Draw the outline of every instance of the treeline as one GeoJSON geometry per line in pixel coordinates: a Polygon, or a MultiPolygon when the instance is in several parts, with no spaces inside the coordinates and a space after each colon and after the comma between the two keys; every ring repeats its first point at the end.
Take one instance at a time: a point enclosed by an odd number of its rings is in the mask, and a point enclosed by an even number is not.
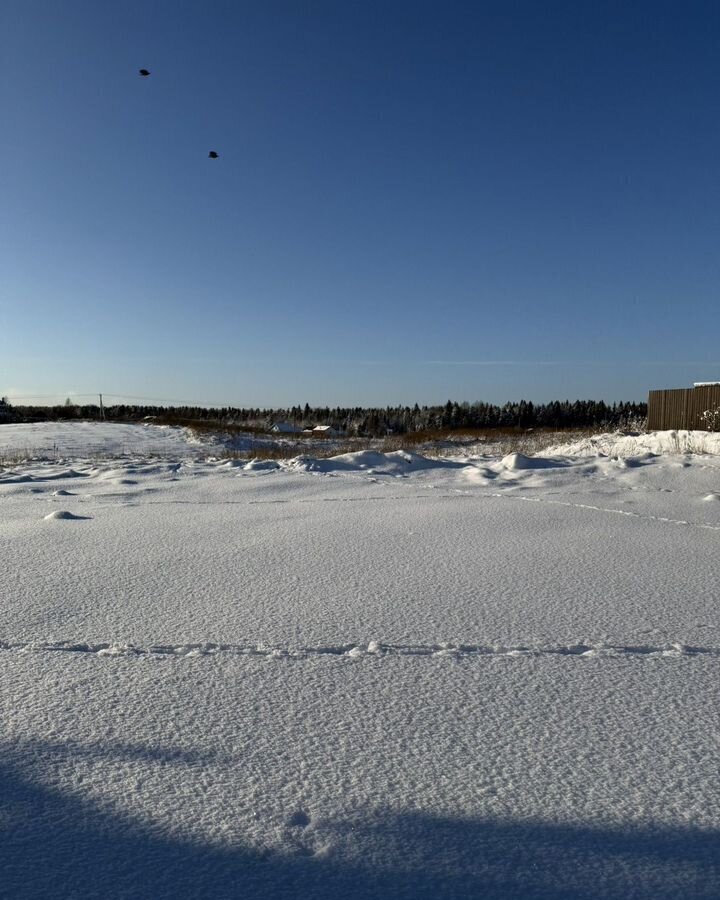
{"type": "MultiPolygon", "coordinates": [[[[307,404],[283,409],[177,407],[120,404],[105,407],[104,416],[107,420],[127,422],[152,421],[168,424],[216,425],[267,430],[277,423],[285,422],[300,428],[310,428],[316,425],[329,425],[344,433],[372,436],[442,430],[511,429],[545,428],[564,429],[590,427],[618,429],[634,427],[647,416],[647,404],[626,402],[608,404],[602,401],[580,400],[572,402],[566,400],[540,404],[523,401],[500,406],[486,403],[459,403],[451,401],[439,406],[400,406],[381,408],[311,407],[307,404]]],[[[59,406],[14,406],[0,400],[0,422],[30,422],[81,419],[101,419],[101,411],[99,405],[75,405],[68,402],[59,406]]]]}

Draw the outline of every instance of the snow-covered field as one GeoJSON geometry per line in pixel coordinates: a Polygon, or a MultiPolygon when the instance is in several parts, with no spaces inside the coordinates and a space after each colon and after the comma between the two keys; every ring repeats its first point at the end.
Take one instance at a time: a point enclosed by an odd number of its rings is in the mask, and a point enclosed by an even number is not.
{"type": "Polygon", "coordinates": [[[47,461],[24,461],[0,469],[0,704],[2,748],[0,798],[1,894],[13,898],[326,898],[720,898],[720,721],[717,698],[720,681],[720,456],[681,453],[686,448],[718,451],[709,435],[604,437],[535,457],[429,459],[403,452],[273,462],[211,459],[179,429],[159,435],[151,426],[0,426],[0,448],[72,446],[47,461]]]}
{"type": "Polygon", "coordinates": [[[192,437],[189,429],[160,426],[149,423],[143,425],[78,421],[74,422],[62,422],[0,425],[0,465],[7,460],[36,458],[48,460],[66,457],[85,458],[112,458],[124,456],[178,456],[184,459],[206,451],[192,437]]]}

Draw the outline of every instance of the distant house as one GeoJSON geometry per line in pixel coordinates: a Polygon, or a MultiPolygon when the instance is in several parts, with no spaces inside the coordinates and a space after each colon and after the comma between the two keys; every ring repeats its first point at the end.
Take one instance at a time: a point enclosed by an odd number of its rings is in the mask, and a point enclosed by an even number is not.
{"type": "Polygon", "coordinates": [[[333,437],[338,436],[342,433],[330,425],[318,425],[313,428],[312,433],[317,436],[322,437],[333,437]]]}
{"type": "Polygon", "coordinates": [[[647,426],[649,430],[715,430],[715,423],[719,421],[718,412],[720,408],[720,382],[698,382],[691,388],[685,388],[650,391],[648,399],[648,421],[647,426]]]}
{"type": "Polygon", "coordinates": [[[270,430],[272,433],[291,434],[297,434],[301,432],[301,429],[291,423],[285,422],[278,422],[273,424],[270,430]]]}

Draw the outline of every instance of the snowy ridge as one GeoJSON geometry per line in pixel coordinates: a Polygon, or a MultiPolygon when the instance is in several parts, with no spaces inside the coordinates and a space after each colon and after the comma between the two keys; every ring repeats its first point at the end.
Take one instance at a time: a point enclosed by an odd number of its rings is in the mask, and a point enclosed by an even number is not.
{"type": "Polygon", "coordinates": [[[446,643],[401,645],[372,641],[367,644],[349,644],[293,648],[255,644],[185,643],[176,645],[154,644],[143,647],[132,644],[102,642],[96,643],[66,641],[56,642],[0,642],[0,652],[66,652],[92,654],[99,656],[134,656],[189,657],[212,656],[219,654],[277,659],[305,659],[324,656],[347,657],[353,659],[365,657],[448,657],[452,658],[565,656],[586,658],[609,657],[663,657],[720,656],[720,647],[687,646],[679,642],[670,642],[660,645],[614,645],[581,643],[555,646],[458,644],[446,643]]]}
{"type": "Polygon", "coordinates": [[[642,456],[648,454],[656,455],[701,454],[716,455],[720,454],[720,433],[696,430],[667,430],[650,432],[643,434],[604,433],[563,444],[554,445],[543,450],[543,455],[580,457],[589,456],[615,456],[622,459],[642,456]]]}

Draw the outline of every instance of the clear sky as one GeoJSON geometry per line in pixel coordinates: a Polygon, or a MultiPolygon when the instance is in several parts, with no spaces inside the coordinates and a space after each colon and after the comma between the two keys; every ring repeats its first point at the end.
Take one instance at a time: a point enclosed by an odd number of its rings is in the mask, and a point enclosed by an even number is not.
{"type": "Polygon", "coordinates": [[[720,4],[695,2],[364,0],[274,0],[195,2],[26,0],[0,6],[0,393],[15,397],[88,393],[239,405],[436,403],[452,400],[644,399],[649,388],[684,386],[720,375],[720,4]]]}

